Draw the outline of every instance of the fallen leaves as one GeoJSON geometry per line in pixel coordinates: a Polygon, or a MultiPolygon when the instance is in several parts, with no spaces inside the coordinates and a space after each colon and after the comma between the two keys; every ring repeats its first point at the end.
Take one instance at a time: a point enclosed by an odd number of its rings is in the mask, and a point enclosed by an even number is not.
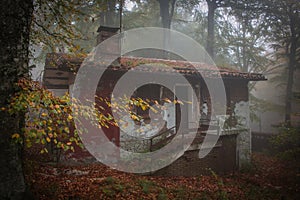
{"type": "Polygon", "coordinates": [[[297,186],[292,182],[287,182],[292,174],[287,175],[283,164],[274,159],[259,155],[255,155],[253,159],[255,165],[254,170],[246,173],[238,173],[234,175],[220,176],[216,175],[193,177],[168,177],[144,176],[120,172],[107,167],[99,163],[84,165],[73,166],[44,164],[38,163],[27,165],[26,169],[26,178],[35,196],[39,199],[49,200],[52,199],[278,199],[287,196],[293,199],[297,193],[297,186]],[[31,171],[27,169],[32,167],[31,171]]]}

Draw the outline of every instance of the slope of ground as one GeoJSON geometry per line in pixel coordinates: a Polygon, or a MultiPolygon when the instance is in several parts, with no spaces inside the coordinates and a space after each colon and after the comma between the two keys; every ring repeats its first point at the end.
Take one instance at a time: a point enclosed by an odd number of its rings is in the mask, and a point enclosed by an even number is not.
{"type": "Polygon", "coordinates": [[[101,164],[95,164],[71,166],[65,165],[56,165],[49,163],[38,162],[31,159],[27,159],[26,164],[26,178],[31,188],[33,195],[38,199],[48,200],[57,199],[81,200],[82,199],[182,199],[283,199],[300,199],[299,190],[299,181],[300,177],[297,171],[297,166],[281,161],[275,158],[260,154],[254,154],[252,160],[252,164],[245,168],[243,172],[232,174],[225,176],[218,176],[212,172],[211,176],[188,177],[159,177],[145,176],[123,173],[109,168],[101,164]]]}

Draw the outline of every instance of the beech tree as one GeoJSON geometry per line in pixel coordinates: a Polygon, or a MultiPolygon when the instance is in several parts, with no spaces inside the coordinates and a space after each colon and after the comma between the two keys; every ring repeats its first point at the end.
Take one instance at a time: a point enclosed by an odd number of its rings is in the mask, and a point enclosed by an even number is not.
{"type": "Polygon", "coordinates": [[[6,109],[12,98],[22,89],[16,84],[23,78],[30,79],[30,69],[29,64],[30,52],[29,50],[30,42],[35,43],[43,42],[49,45],[49,38],[57,41],[71,44],[70,41],[74,39],[75,33],[71,27],[70,21],[65,18],[62,13],[67,14],[78,14],[75,4],[78,5],[78,1],[52,1],[44,0],[40,1],[28,0],[2,0],[1,4],[0,18],[1,16],[1,28],[0,81],[0,131],[1,135],[0,146],[0,199],[21,199],[25,197],[26,185],[24,179],[22,165],[22,147],[20,143],[13,142],[13,137],[17,132],[22,139],[24,137],[23,130],[25,122],[24,120],[25,112],[18,112],[11,115],[6,109]]]}
{"type": "Polygon", "coordinates": [[[171,25],[172,18],[174,13],[174,9],[176,0],[158,0],[160,7],[160,13],[162,25],[163,28],[167,28],[170,29],[171,25]]]}
{"type": "MultiPolygon", "coordinates": [[[[30,99],[23,99],[24,95],[20,91],[25,88],[21,88],[19,83],[24,79],[30,79],[30,73],[29,60],[31,56],[30,51],[30,45],[42,43],[47,47],[51,46],[54,51],[56,46],[76,48],[73,42],[81,36],[74,25],[84,13],[82,13],[82,6],[93,5],[98,8],[102,6],[104,11],[109,0],[81,1],[74,0],[66,1],[60,0],[56,1],[40,0],[42,1],[27,0],[17,1],[5,0],[1,2],[1,35],[0,74],[1,78],[0,93],[0,112],[1,122],[0,131],[1,135],[0,146],[0,157],[1,161],[0,172],[0,199],[26,199],[26,184],[24,179],[22,161],[22,142],[15,142],[16,139],[24,141],[26,135],[37,132],[34,129],[25,131],[25,113],[28,105],[24,105],[24,101],[30,103],[30,99]],[[13,100],[16,96],[21,99],[16,100],[22,108],[13,106],[13,100]],[[9,107],[14,109],[8,109],[9,107]]],[[[55,144],[55,139],[53,132],[45,138],[35,138],[43,144],[52,140],[55,144]]],[[[35,100],[44,100],[45,98],[41,99],[32,92],[28,95],[35,100]]],[[[108,4],[111,12],[116,5],[108,4]]],[[[88,16],[88,20],[94,21],[93,17],[100,17],[98,16],[88,16]]],[[[64,145],[60,145],[65,147],[69,145],[71,141],[64,145]]],[[[56,109],[63,108],[57,104],[56,109]]],[[[48,113],[42,113],[44,117],[48,113]]],[[[43,106],[47,106],[44,102],[43,106]]],[[[70,122],[71,117],[68,118],[70,122]]]]}
{"type": "Polygon", "coordinates": [[[266,8],[263,7],[262,10],[266,10],[266,15],[269,20],[269,27],[273,29],[272,34],[273,38],[277,41],[274,45],[275,49],[281,49],[277,47],[283,47],[285,50],[285,56],[287,59],[287,64],[288,74],[286,87],[285,108],[285,122],[289,127],[291,124],[292,106],[292,102],[294,98],[293,88],[294,84],[294,73],[297,68],[299,69],[300,57],[299,58],[300,50],[300,23],[299,25],[300,17],[300,2],[297,0],[282,1],[274,0],[263,1],[266,8]]]}
{"type": "Polygon", "coordinates": [[[1,23],[1,36],[0,71],[0,108],[2,108],[0,114],[1,119],[0,132],[1,133],[0,148],[0,199],[22,199],[25,191],[25,185],[22,168],[22,161],[20,147],[16,144],[12,143],[12,135],[16,132],[21,132],[20,130],[24,123],[24,112],[14,116],[10,116],[3,108],[10,102],[10,98],[19,90],[15,85],[21,77],[28,77],[29,67],[28,63],[29,57],[29,41],[32,13],[33,15],[33,0],[3,0],[0,5],[1,9],[0,13],[1,23]]]}
{"type": "Polygon", "coordinates": [[[299,68],[300,59],[299,55],[300,51],[300,3],[298,0],[289,0],[285,1],[273,0],[250,0],[246,3],[236,5],[239,9],[251,11],[256,13],[260,15],[264,18],[264,24],[263,28],[266,35],[271,38],[272,47],[282,59],[282,55],[287,61],[287,79],[285,80],[286,84],[285,107],[285,122],[287,126],[291,126],[292,104],[294,97],[293,89],[294,83],[294,73],[297,68],[299,68]]]}
{"type": "Polygon", "coordinates": [[[215,57],[215,49],[214,51],[215,45],[215,13],[218,8],[223,7],[227,7],[231,6],[232,3],[231,0],[206,0],[208,8],[207,21],[207,37],[206,50],[208,53],[212,58],[213,60],[215,57]]]}

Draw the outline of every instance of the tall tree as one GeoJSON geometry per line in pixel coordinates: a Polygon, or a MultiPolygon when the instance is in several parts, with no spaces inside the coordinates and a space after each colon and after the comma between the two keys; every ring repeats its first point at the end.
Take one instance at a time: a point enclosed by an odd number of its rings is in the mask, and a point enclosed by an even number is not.
{"type": "Polygon", "coordinates": [[[214,57],[214,45],[215,41],[214,41],[215,36],[214,29],[214,23],[215,11],[217,8],[218,7],[217,2],[216,0],[206,0],[208,7],[208,13],[207,18],[208,23],[207,28],[208,26],[207,38],[207,42],[206,49],[209,54],[213,59],[214,57]]]}
{"type": "Polygon", "coordinates": [[[207,37],[206,50],[208,53],[212,58],[213,60],[215,57],[215,50],[214,52],[215,44],[215,12],[217,8],[224,7],[229,7],[231,4],[231,0],[206,0],[208,8],[207,21],[207,37]]]}
{"type": "Polygon", "coordinates": [[[299,58],[300,50],[300,23],[299,25],[300,17],[300,2],[297,0],[280,1],[278,0],[266,0],[264,1],[259,1],[259,11],[265,14],[266,24],[266,30],[273,30],[270,34],[273,38],[274,43],[273,47],[278,50],[285,49],[285,56],[287,59],[287,68],[288,72],[286,88],[285,105],[285,122],[289,127],[291,124],[292,107],[293,97],[294,73],[297,68],[299,69],[300,57],[299,58]]]}
{"type": "Polygon", "coordinates": [[[123,22],[122,26],[123,26],[125,30],[144,26],[148,26],[157,27],[161,25],[160,21],[158,20],[160,16],[160,12],[158,8],[159,7],[158,2],[159,1],[134,1],[134,6],[127,10],[125,5],[123,12],[123,22]]]}
{"type": "Polygon", "coordinates": [[[240,70],[244,72],[261,72],[265,70],[269,61],[267,57],[266,47],[265,43],[269,41],[270,38],[264,29],[265,23],[264,17],[260,17],[260,14],[252,11],[251,10],[231,9],[231,17],[234,17],[235,21],[231,27],[231,32],[228,38],[229,42],[229,46],[234,53],[233,58],[234,64],[237,65],[240,70]]]}
{"type": "Polygon", "coordinates": [[[0,199],[20,199],[24,196],[25,186],[24,178],[22,169],[21,146],[13,142],[13,136],[16,135],[23,137],[24,121],[24,113],[19,113],[12,116],[7,112],[6,108],[9,103],[11,98],[20,90],[15,84],[22,78],[29,78],[29,72],[30,68],[28,63],[30,56],[29,48],[30,44],[37,44],[42,43],[48,46],[55,44],[65,44],[72,46],[72,41],[80,36],[77,31],[73,23],[81,13],[80,9],[82,5],[90,5],[92,1],[80,1],[74,0],[66,1],[60,0],[56,1],[42,0],[38,1],[30,0],[3,0],[1,3],[1,10],[0,14],[1,20],[1,36],[0,71],[0,118],[0,131],[1,135],[0,146],[0,199]]]}
{"type": "Polygon", "coordinates": [[[158,0],[160,7],[160,12],[161,20],[163,28],[167,28],[170,29],[171,25],[172,18],[174,13],[174,11],[176,0],[158,0]],[[171,7],[170,5],[171,2],[171,7]]]}
{"type": "Polygon", "coordinates": [[[114,26],[119,22],[116,22],[116,17],[115,17],[117,9],[116,11],[116,8],[117,0],[102,0],[104,4],[104,7],[106,7],[106,9],[100,11],[100,23],[101,25],[110,26],[114,26]]]}
{"type": "Polygon", "coordinates": [[[31,21],[33,10],[33,0],[3,0],[0,5],[1,9],[0,13],[1,23],[1,36],[0,71],[0,108],[3,108],[0,112],[0,134],[1,132],[0,149],[0,199],[22,199],[25,191],[25,185],[23,173],[20,146],[12,142],[12,135],[15,133],[22,133],[21,129],[24,123],[22,113],[17,116],[10,116],[4,109],[10,101],[10,99],[18,90],[15,84],[20,78],[28,76],[29,66],[28,68],[29,41],[29,37],[31,21]]]}

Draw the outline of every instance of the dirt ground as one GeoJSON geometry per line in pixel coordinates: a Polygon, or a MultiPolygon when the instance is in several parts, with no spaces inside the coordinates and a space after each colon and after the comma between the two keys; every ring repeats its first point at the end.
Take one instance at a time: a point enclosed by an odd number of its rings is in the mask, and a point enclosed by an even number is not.
{"type": "Polygon", "coordinates": [[[32,158],[28,155],[25,164],[25,176],[33,195],[38,199],[50,200],[61,199],[77,200],[86,199],[187,199],[289,199],[300,199],[299,189],[300,177],[298,165],[292,162],[283,161],[273,157],[262,154],[253,154],[252,159],[252,163],[245,167],[239,172],[220,177],[213,172],[210,176],[187,177],[162,177],[144,176],[120,172],[109,168],[100,163],[82,164],[74,165],[50,163],[32,158]]]}

